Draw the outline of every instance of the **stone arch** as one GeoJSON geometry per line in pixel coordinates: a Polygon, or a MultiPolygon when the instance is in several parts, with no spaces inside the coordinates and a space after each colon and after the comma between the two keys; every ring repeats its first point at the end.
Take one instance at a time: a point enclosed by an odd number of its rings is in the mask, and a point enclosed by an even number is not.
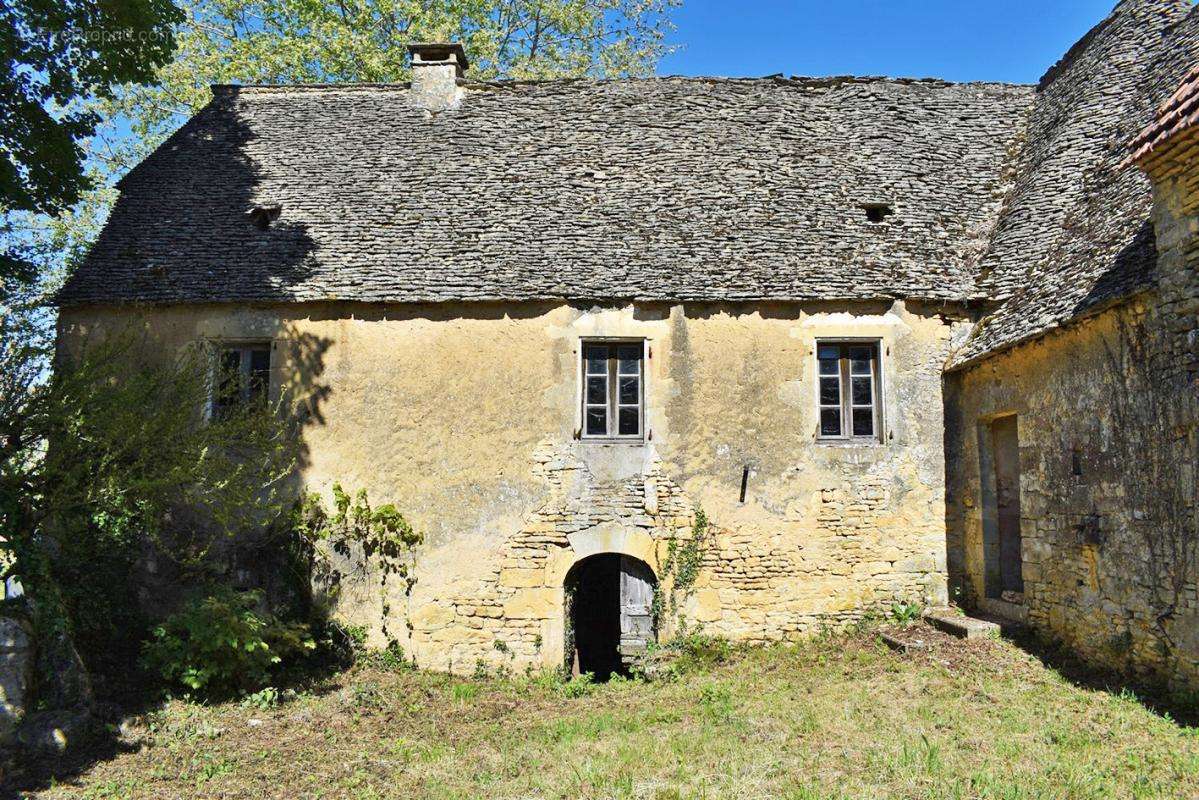
{"type": "Polygon", "coordinates": [[[645,562],[657,576],[658,570],[657,543],[644,529],[623,526],[612,523],[606,523],[567,535],[570,546],[556,553],[546,561],[545,586],[562,587],[569,571],[577,563],[590,556],[605,553],[612,553],[630,556],[645,562]]]}
{"type": "Polygon", "coordinates": [[[564,655],[563,666],[574,674],[591,673],[598,681],[604,681],[614,674],[628,674],[638,656],[657,639],[654,601],[658,580],[652,567],[642,559],[622,553],[600,552],[580,558],[567,573],[563,589],[564,655]]]}
{"type": "Polygon", "coordinates": [[[556,668],[564,662],[566,645],[566,622],[565,584],[569,573],[576,565],[593,556],[607,554],[630,556],[642,562],[650,569],[655,582],[660,581],[659,571],[658,544],[646,530],[613,523],[606,523],[572,533],[567,536],[569,546],[552,554],[546,561],[542,585],[553,591],[554,609],[543,630],[542,664],[547,667],[556,668]]]}

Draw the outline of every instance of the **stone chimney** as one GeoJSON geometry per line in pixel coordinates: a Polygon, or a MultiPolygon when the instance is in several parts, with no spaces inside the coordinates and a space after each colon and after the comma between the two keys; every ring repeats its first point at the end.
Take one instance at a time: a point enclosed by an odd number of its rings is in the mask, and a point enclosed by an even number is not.
{"type": "Polygon", "coordinates": [[[407,46],[411,56],[412,79],[411,84],[411,101],[414,106],[431,113],[436,113],[457,107],[465,92],[457,86],[457,80],[463,76],[469,65],[462,45],[457,43],[415,43],[407,46]]]}

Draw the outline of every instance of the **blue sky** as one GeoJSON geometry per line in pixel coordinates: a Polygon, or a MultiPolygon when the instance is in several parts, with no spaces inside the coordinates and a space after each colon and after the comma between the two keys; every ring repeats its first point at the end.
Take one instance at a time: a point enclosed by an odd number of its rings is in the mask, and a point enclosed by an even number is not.
{"type": "Polygon", "coordinates": [[[826,75],[843,74],[936,77],[957,81],[984,80],[1033,83],[1081,36],[1110,12],[1116,0],[994,0],[990,2],[939,0],[824,0],[685,0],[672,16],[677,29],[668,38],[683,47],[662,61],[659,74],[754,76],[782,73],[789,75],[826,75]]]}

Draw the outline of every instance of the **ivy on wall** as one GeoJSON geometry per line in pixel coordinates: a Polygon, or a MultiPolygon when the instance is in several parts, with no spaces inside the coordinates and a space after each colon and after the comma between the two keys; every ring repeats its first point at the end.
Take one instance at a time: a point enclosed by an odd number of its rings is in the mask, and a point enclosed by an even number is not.
{"type": "Polygon", "coordinates": [[[674,535],[668,540],[666,556],[660,571],[660,579],[654,590],[653,613],[655,621],[659,624],[666,615],[681,623],[686,623],[681,614],[681,608],[694,593],[696,580],[713,537],[712,525],[702,507],[697,507],[694,514],[690,535],[684,538],[674,535]],[[668,590],[663,594],[663,585],[668,585],[668,590]]]}
{"type": "MultiPolygon", "coordinates": [[[[1113,341],[1105,342],[1107,369],[1115,383],[1107,395],[1112,430],[1107,453],[1122,480],[1120,519],[1084,518],[1077,528],[1081,542],[1098,547],[1116,566],[1116,573],[1135,577],[1135,585],[1148,603],[1150,628],[1167,674],[1179,672],[1180,660],[1195,657],[1188,649],[1185,620],[1188,594],[1199,577],[1199,455],[1195,424],[1199,417],[1199,395],[1195,394],[1193,373],[1186,372],[1173,330],[1160,318],[1121,315],[1113,341]],[[1109,541],[1108,530],[1130,532],[1127,541],[1109,541]]],[[[1114,634],[1108,648],[1128,654],[1131,639],[1123,632],[1114,634]]],[[[1130,622],[1135,617],[1133,609],[1124,610],[1130,622]]]]}
{"type": "MultiPolygon", "coordinates": [[[[415,550],[423,541],[423,534],[415,529],[394,505],[388,504],[372,508],[365,489],[360,489],[352,497],[336,481],[332,488],[334,503],[332,512],[326,509],[323,499],[317,493],[307,492],[302,499],[297,512],[296,530],[302,540],[317,550],[316,545],[323,543],[344,559],[353,560],[356,550],[361,552],[364,568],[377,565],[381,605],[381,630],[389,639],[388,622],[390,615],[389,588],[392,577],[402,580],[405,596],[409,596],[416,582],[414,571],[415,550]]],[[[325,572],[327,581],[335,585],[340,582],[341,575],[329,568],[325,572]]]]}

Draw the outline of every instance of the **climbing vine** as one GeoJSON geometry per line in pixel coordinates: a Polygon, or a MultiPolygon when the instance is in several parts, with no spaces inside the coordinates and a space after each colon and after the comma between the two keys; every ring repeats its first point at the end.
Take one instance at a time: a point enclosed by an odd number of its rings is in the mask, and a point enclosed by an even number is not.
{"type": "Polygon", "coordinates": [[[689,537],[683,538],[672,536],[667,543],[667,553],[660,571],[662,579],[655,588],[653,602],[653,618],[660,621],[665,613],[680,620],[679,609],[694,592],[696,581],[705,555],[711,543],[712,534],[710,522],[702,507],[696,507],[689,537]],[[663,595],[662,584],[669,584],[669,590],[663,595]]]}
{"type": "MultiPolygon", "coordinates": [[[[305,494],[298,506],[296,528],[301,540],[314,546],[324,542],[334,553],[348,560],[354,559],[355,547],[361,551],[364,570],[378,564],[382,633],[390,638],[387,625],[391,610],[388,598],[390,582],[393,577],[402,580],[405,596],[409,596],[415,584],[414,565],[415,550],[423,541],[423,534],[413,528],[400,511],[390,503],[372,509],[365,489],[361,489],[351,497],[338,482],[332,488],[334,503],[332,514],[327,510],[320,495],[310,492],[305,494]]],[[[335,586],[342,576],[329,566],[324,577],[335,586]]]]}
{"type": "MultiPolygon", "coordinates": [[[[1122,483],[1123,518],[1104,523],[1098,513],[1084,517],[1077,527],[1080,540],[1103,547],[1106,557],[1120,563],[1120,571],[1136,576],[1149,604],[1151,630],[1164,661],[1174,666],[1185,646],[1178,640],[1188,596],[1199,574],[1199,480],[1199,448],[1194,425],[1199,416],[1199,394],[1195,390],[1195,376],[1177,366],[1172,331],[1159,319],[1130,319],[1120,316],[1114,342],[1105,343],[1108,373],[1115,378],[1115,390],[1108,393],[1113,434],[1110,438],[1110,458],[1125,479],[1122,483]],[[1128,542],[1106,541],[1105,528],[1133,533],[1128,542]]],[[[1114,649],[1129,649],[1118,634],[1110,643],[1114,649]]]]}

